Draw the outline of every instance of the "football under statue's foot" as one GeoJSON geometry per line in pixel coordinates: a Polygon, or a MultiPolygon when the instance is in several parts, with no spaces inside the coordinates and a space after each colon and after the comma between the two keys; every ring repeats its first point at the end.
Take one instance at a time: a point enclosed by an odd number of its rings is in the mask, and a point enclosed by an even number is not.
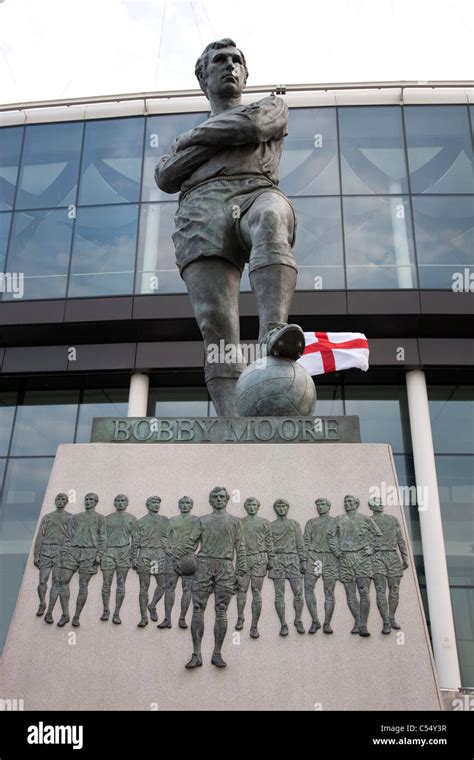
{"type": "Polygon", "coordinates": [[[202,665],[202,656],[195,653],[193,653],[191,658],[185,666],[186,669],[192,669],[203,666],[202,665]]]}
{"type": "Polygon", "coordinates": [[[305,347],[305,342],[304,333],[301,327],[295,324],[288,324],[280,327],[276,327],[269,330],[260,342],[261,357],[269,355],[287,357],[296,360],[300,358],[304,351],[305,347]]]}

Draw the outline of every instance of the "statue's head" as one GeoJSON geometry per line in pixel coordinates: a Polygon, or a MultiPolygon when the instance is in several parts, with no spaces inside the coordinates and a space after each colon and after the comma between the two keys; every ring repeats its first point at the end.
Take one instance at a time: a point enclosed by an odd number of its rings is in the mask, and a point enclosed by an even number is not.
{"type": "Polygon", "coordinates": [[[94,509],[97,504],[99,500],[99,498],[97,494],[93,493],[88,493],[84,498],[84,505],[86,510],[94,509]]]}
{"type": "Polygon", "coordinates": [[[58,493],[55,498],[55,506],[59,509],[64,509],[69,501],[68,496],[67,494],[63,493],[58,493]]]}
{"type": "Polygon", "coordinates": [[[378,497],[373,497],[369,499],[368,504],[369,508],[374,512],[383,512],[384,508],[384,506],[382,502],[382,499],[378,497]]]}
{"type": "Polygon", "coordinates": [[[209,93],[214,93],[224,97],[235,97],[240,95],[246,83],[248,76],[248,71],[244,54],[236,46],[234,41],[228,37],[208,44],[196,62],[195,74],[204,93],[209,99],[209,93]]]}
{"type": "Polygon", "coordinates": [[[161,502],[161,498],[158,496],[151,496],[147,498],[146,502],[146,506],[149,512],[154,513],[158,513],[160,508],[161,502]]]}
{"type": "Polygon", "coordinates": [[[358,509],[360,504],[360,500],[356,497],[351,495],[346,495],[344,498],[344,508],[347,513],[354,512],[358,509]]]}
{"type": "Polygon", "coordinates": [[[188,514],[192,510],[194,502],[192,498],[188,496],[184,496],[179,499],[178,505],[179,511],[180,509],[181,514],[188,514]]]}
{"type": "Polygon", "coordinates": [[[117,511],[125,511],[128,505],[128,498],[125,494],[120,494],[115,497],[114,502],[114,506],[117,511]]]}
{"type": "Polygon", "coordinates": [[[329,511],[331,507],[331,503],[329,499],[325,498],[319,498],[315,500],[315,504],[319,515],[326,514],[324,513],[330,512],[329,511]]]}
{"type": "Polygon", "coordinates": [[[248,515],[252,516],[256,514],[260,508],[260,504],[259,500],[255,497],[250,496],[246,499],[244,503],[244,507],[248,515]]]}
{"type": "Polygon", "coordinates": [[[230,497],[229,493],[225,487],[216,486],[210,493],[209,496],[209,501],[211,505],[214,509],[221,510],[225,509],[230,497]]]}
{"type": "Polygon", "coordinates": [[[287,500],[282,499],[278,499],[273,503],[273,508],[275,512],[278,516],[283,517],[287,515],[289,508],[289,504],[287,500]]]}

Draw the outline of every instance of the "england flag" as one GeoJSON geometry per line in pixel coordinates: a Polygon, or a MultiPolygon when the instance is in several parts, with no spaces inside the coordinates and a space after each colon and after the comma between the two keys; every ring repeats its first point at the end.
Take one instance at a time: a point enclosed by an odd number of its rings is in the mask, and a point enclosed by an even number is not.
{"type": "Polygon", "coordinates": [[[305,351],[298,361],[307,371],[311,375],[316,375],[354,368],[367,371],[369,366],[369,350],[368,341],[365,335],[361,333],[311,332],[305,332],[305,351]]]}

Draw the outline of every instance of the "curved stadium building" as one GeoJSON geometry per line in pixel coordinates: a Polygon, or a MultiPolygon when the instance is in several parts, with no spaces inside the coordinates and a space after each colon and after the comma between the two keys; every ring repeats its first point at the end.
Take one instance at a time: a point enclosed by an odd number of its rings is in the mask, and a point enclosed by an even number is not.
{"type": "MultiPolygon", "coordinates": [[[[474,262],[474,195],[473,162],[474,84],[454,82],[274,87],[290,107],[289,128],[280,168],[280,185],[293,202],[298,220],[295,254],[300,271],[291,316],[307,330],[364,332],[370,341],[371,364],[369,372],[350,371],[317,377],[317,415],[359,415],[363,442],[389,442],[394,454],[410,536],[442,688],[474,687],[474,357],[473,322],[474,262]],[[453,617],[461,682],[446,665],[434,621],[438,615],[453,617]],[[436,475],[430,486],[439,496],[442,531],[420,513],[422,474],[435,461],[436,475]],[[447,583],[440,588],[430,567],[447,564],[447,583]],[[429,404],[429,417],[417,413],[429,404]]],[[[7,632],[57,446],[61,443],[89,442],[92,417],[132,414],[158,416],[205,416],[215,414],[204,384],[202,343],[185,288],[175,266],[171,235],[177,198],[160,192],[154,182],[154,167],[176,136],[207,118],[208,101],[197,90],[0,106],[0,317],[0,652],[7,632]]],[[[241,299],[241,340],[252,341],[257,335],[256,308],[247,277],[243,277],[241,299]]],[[[244,103],[271,93],[270,86],[246,89],[244,103]]]]}

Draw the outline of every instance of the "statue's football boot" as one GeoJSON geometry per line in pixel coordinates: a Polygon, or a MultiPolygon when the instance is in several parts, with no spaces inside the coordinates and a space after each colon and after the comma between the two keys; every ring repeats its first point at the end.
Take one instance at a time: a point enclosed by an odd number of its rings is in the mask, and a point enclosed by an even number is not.
{"type": "Polygon", "coordinates": [[[278,356],[287,357],[296,360],[300,358],[304,351],[305,347],[305,342],[304,333],[301,327],[295,324],[286,324],[269,330],[260,342],[260,353],[262,357],[267,356],[278,356]]]}

